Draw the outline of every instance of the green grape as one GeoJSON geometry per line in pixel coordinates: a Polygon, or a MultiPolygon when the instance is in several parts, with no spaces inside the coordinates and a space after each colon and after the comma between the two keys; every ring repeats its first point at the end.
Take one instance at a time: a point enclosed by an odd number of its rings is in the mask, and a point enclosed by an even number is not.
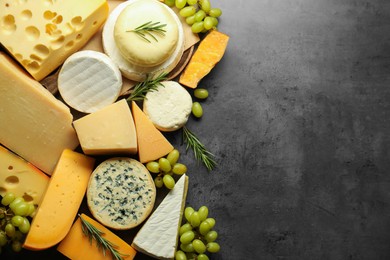
{"type": "Polygon", "coordinates": [[[150,161],[152,162],[148,162],[146,165],[146,168],[150,171],[148,172],[154,173],[158,173],[160,172],[160,168],[159,163],[155,161],[150,161]]]}
{"type": "Polygon", "coordinates": [[[169,163],[168,159],[164,158],[160,158],[158,162],[159,164],[160,169],[164,172],[166,173],[170,171],[171,171],[172,168],[170,162],[169,163]]]}
{"type": "Polygon", "coordinates": [[[184,8],[187,3],[187,1],[185,0],[175,0],[175,6],[179,9],[180,9],[184,8]]]}
{"type": "Polygon", "coordinates": [[[209,12],[209,15],[212,17],[218,18],[219,17],[222,15],[222,10],[218,8],[211,8],[209,12]]]}
{"type": "Polygon", "coordinates": [[[212,228],[214,227],[216,222],[214,218],[208,218],[204,221],[207,221],[210,225],[211,229],[212,228]]]}
{"type": "Polygon", "coordinates": [[[28,232],[30,229],[30,223],[28,219],[26,217],[25,219],[24,217],[23,222],[19,227],[20,232],[22,232],[24,234],[28,233],[28,232]]]}
{"type": "Polygon", "coordinates": [[[1,202],[2,205],[7,206],[14,201],[15,197],[14,193],[8,192],[7,192],[2,199],[1,202]]]}
{"type": "Polygon", "coordinates": [[[220,245],[218,243],[214,242],[211,242],[207,243],[206,247],[208,252],[212,253],[216,253],[220,251],[220,245]]]}
{"type": "Polygon", "coordinates": [[[207,13],[209,13],[209,12],[211,9],[211,5],[209,0],[200,0],[199,3],[201,7],[201,9],[207,13]]]}
{"type": "Polygon", "coordinates": [[[0,231],[0,247],[5,246],[7,244],[8,240],[6,233],[4,231],[0,231]]]}
{"type": "Polygon", "coordinates": [[[208,30],[212,29],[214,26],[214,22],[213,17],[207,16],[204,20],[204,28],[208,30]]]}
{"type": "Polygon", "coordinates": [[[20,203],[16,205],[12,211],[17,215],[22,216],[27,216],[29,211],[29,207],[28,203],[24,202],[20,202],[20,203]]]}
{"type": "Polygon", "coordinates": [[[165,0],[164,2],[167,6],[171,7],[175,5],[175,0],[165,0]]]}
{"type": "Polygon", "coordinates": [[[196,211],[191,207],[186,207],[184,213],[184,215],[187,221],[190,222],[190,219],[191,215],[196,211]]]}
{"type": "Polygon", "coordinates": [[[9,207],[11,208],[12,212],[16,206],[17,205],[22,202],[24,202],[24,199],[22,197],[18,197],[14,199],[9,205],[9,207]]]}
{"type": "Polygon", "coordinates": [[[198,0],[187,0],[187,4],[189,5],[193,5],[197,4],[198,0]]]}
{"type": "Polygon", "coordinates": [[[167,174],[165,174],[163,178],[163,182],[166,188],[171,189],[173,189],[175,185],[175,181],[171,175],[167,174]]]}
{"type": "Polygon", "coordinates": [[[190,16],[186,18],[186,22],[188,25],[192,25],[196,22],[195,17],[195,15],[191,15],[193,16],[190,16]]]}
{"type": "Polygon", "coordinates": [[[13,241],[11,246],[13,251],[16,252],[20,252],[22,249],[22,243],[20,241],[14,240],[16,241],[13,241]]]}
{"type": "Polygon", "coordinates": [[[34,204],[30,203],[28,204],[29,206],[28,212],[27,216],[33,216],[35,212],[35,208],[34,204]]]}
{"type": "Polygon", "coordinates": [[[188,244],[192,242],[195,237],[195,233],[191,230],[192,231],[187,231],[180,236],[180,242],[183,244],[188,244]]]}
{"type": "Polygon", "coordinates": [[[203,21],[199,21],[201,22],[195,22],[191,27],[192,32],[194,33],[198,33],[202,32],[202,31],[204,28],[203,21]]]}
{"type": "Polygon", "coordinates": [[[218,23],[218,19],[214,17],[211,17],[213,21],[214,27],[217,27],[218,23]]]}
{"type": "Polygon", "coordinates": [[[193,102],[192,109],[192,113],[195,117],[199,118],[202,117],[203,113],[203,109],[200,103],[198,102],[193,102]]]}
{"type": "Polygon", "coordinates": [[[181,244],[180,246],[181,250],[187,253],[194,252],[194,248],[192,243],[188,243],[190,244],[181,244]]]}
{"type": "Polygon", "coordinates": [[[211,228],[208,222],[206,221],[202,221],[200,225],[199,226],[199,233],[204,236],[205,235],[211,230],[211,228]]]}
{"type": "Polygon", "coordinates": [[[187,259],[186,255],[183,251],[180,250],[176,251],[175,256],[175,260],[187,260],[187,259]]]}
{"type": "Polygon", "coordinates": [[[199,213],[195,211],[195,212],[191,214],[190,221],[191,226],[194,227],[194,228],[199,226],[200,224],[200,220],[199,213]]]}
{"type": "Polygon", "coordinates": [[[184,7],[184,8],[180,10],[180,13],[179,11],[180,16],[184,17],[188,17],[195,14],[196,10],[197,9],[193,6],[188,6],[184,7]]]}
{"type": "Polygon", "coordinates": [[[174,165],[172,169],[172,171],[174,174],[181,175],[187,172],[187,168],[186,165],[185,165],[181,163],[178,163],[174,164],[174,165]]]}
{"type": "Polygon", "coordinates": [[[195,251],[199,254],[203,254],[206,250],[206,247],[204,243],[199,239],[194,239],[192,242],[193,247],[195,251]]]}
{"type": "Polygon", "coordinates": [[[204,239],[208,242],[213,242],[217,239],[218,235],[218,233],[216,231],[212,230],[208,232],[204,237],[204,239]]]}
{"type": "Polygon", "coordinates": [[[180,156],[180,152],[176,149],[172,150],[166,157],[169,162],[170,162],[171,166],[175,166],[173,165],[178,161],[180,156]]]}
{"type": "Polygon", "coordinates": [[[187,259],[190,260],[196,260],[197,258],[197,254],[193,252],[189,253],[186,253],[187,259]]]}
{"type": "Polygon", "coordinates": [[[191,227],[190,223],[187,223],[183,225],[179,228],[179,235],[181,235],[187,231],[191,231],[192,229],[192,225],[191,227]]]}
{"type": "Polygon", "coordinates": [[[207,219],[209,210],[208,209],[206,206],[201,206],[198,210],[199,215],[200,219],[201,222],[207,219]]]}
{"type": "Polygon", "coordinates": [[[206,16],[206,15],[205,11],[201,10],[200,10],[196,12],[195,15],[195,21],[198,22],[199,22],[203,21],[206,16]]]}
{"type": "Polygon", "coordinates": [[[23,222],[24,218],[22,216],[16,215],[14,216],[13,216],[11,220],[11,224],[16,227],[19,227],[23,222]]]}
{"type": "Polygon", "coordinates": [[[207,90],[208,89],[201,88],[197,88],[196,90],[195,88],[194,95],[195,97],[199,99],[205,99],[207,98],[209,94],[207,90]]]}
{"type": "Polygon", "coordinates": [[[4,230],[6,233],[8,237],[12,238],[15,234],[15,228],[11,223],[7,223],[4,229],[4,230]]]}
{"type": "Polygon", "coordinates": [[[161,176],[158,176],[154,178],[154,182],[157,188],[159,188],[163,187],[164,184],[163,179],[161,176]]]}
{"type": "Polygon", "coordinates": [[[24,235],[23,234],[23,233],[18,230],[17,231],[16,229],[15,234],[13,238],[13,240],[17,240],[22,241],[24,235]]]}
{"type": "Polygon", "coordinates": [[[209,257],[205,254],[199,254],[197,258],[197,260],[209,260],[209,257]]]}

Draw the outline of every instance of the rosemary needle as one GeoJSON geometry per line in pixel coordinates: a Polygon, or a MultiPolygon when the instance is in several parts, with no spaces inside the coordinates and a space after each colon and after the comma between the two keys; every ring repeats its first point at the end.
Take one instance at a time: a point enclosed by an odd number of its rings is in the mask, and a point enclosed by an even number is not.
{"type": "Polygon", "coordinates": [[[151,43],[151,42],[147,37],[146,39],[146,35],[148,35],[153,38],[157,43],[158,41],[154,34],[160,35],[161,36],[165,36],[166,29],[165,31],[164,27],[166,27],[166,24],[162,24],[159,22],[155,22],[149,21],[137,27],[133,30],[126,31],[129,32],[133,32],[137,34],[142,38],[148,42],[151,43]]]}
{"type": "Polygon", "coordinates": [[[163,72],[162,72],[155,79],[151,79],[154,77],[147,76],[146,80],[142,82],[137,83],[134,87],[134,89],[130,95],[127,99],[128,102],[133,101],[141,101],[145,99],[146,94],[150,91],[155,91],[159,86],[163,86],[161,82],[167,79],[167,73],[163,72]]]}

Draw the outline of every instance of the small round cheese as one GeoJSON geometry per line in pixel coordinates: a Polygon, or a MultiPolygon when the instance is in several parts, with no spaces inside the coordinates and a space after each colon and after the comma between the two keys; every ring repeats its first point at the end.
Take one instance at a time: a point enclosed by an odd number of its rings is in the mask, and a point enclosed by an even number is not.
{"type": "Polygon", "coordinates": [[[144,221],[150,214],[154,206],[156,195],[156,190],[154,182],[149,172],[143,164],[134,159],[123,157],[115,157],[107,160],[103,162],[95,169],[90,178],[87,190],[87,200],[88,206],[93,216],[104,225],[111,228],[120,230],[129,229],[135,227],[144,221]]]}
{"type": "Polygon", "coordinates": [[[185,125],[191,112],[192,104],[192,100],[191,96],[185,88],[184,88],[178,83],[174,81],[162,81],[162,86],[158,86],[157,91],[151,91],[146,94],[143,105],[143,111],[158,129],[162,131],[175,131],[185,125]]]}
{"type": "Polygon", "coordinates": [[[58,89],[65,102],[71,107],[81,112],[88,113],[96,112],[104,107],[114,103],[119,96],[122,85],[122,77],[118,67],[111,60],[108,56],[102,53],[90,50],[77,52],[67,58],[60,71],[58,77],[58,89]]]}
{"type": "Polygon", "coordinates": [[[159,65],[168,59],[176,48],[178,37],[178,25],[172,15],[163,4],[154,0],[142,0],[126,6],[117,18],[114,28],[114,40],[119,50],[124,58],[136,65],[148,67],[159,65]],[[158,23],[158,25],[166,25],[160,29],[166,30],[163,35],[156,32],[150,32],[151,36],[144,32],[144,38],[132,30],[147,23],[158,23]]]}

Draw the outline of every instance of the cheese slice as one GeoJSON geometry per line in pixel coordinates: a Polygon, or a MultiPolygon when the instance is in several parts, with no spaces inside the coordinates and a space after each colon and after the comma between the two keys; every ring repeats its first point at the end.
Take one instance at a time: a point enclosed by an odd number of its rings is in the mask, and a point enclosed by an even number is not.
{"type": "Polygon", "coordinates": [[[41,80],[49,74],[61,64],[68,56],[81,48],[96,32],[106,19],[108,15],[108,5],[106,0],[74,0],[60,1],[49,0],[45,1],[12,1],[8,3],[2,1],[2,12],[0,16],[2,26],[0,28],[0,42],[36,80],[41,80]]]}
{"type": "Polygon", "coordinates": [[[0,143],[2,144],[49,175],[53,172],[55,166],[64,149],[75,149],[79,143],[75,132],[72,126],[73,117],[68,107],[60,101],[55,98],[52,94],[36,81],[29,76],[16,64],[8,57],[4,53],[0,53],[0,143]]]}
{"type": "Polygon", "coordinates": [[[2,146],[0,146],[0,195],[4,196],[6,192],[12,192],[18,197],[23,197],[25,201],[30,202],[38,206],[47,187],[50,178],[30,163],[8,150],[2,146]]]}
{"type": "MultiPolygon", "coordinates": [[[[102,249],[103,248],[99,248],[97,242],[93,240],[92,243],[89,239],[87,235],[83,233],[82,228],[82,223],[80,218],[78,218],[65,238],[61,242],[57,248],[57,250],[70,259],[75,260],[111,260],[114,258],[108,250],[104,256],[102,249]]],[[[96,228],[103,232],[102,237],[109,241],[114,245],[116,250],[121,254],[123,259],[128,260],[134,259],[137,252],[128,244],[108,229],[93,219],[82,213],[81,216],[84,220],[88,222],[96,228]]]]}
{"type": "Polygon", "coordinates": [[[156,160],[166,155],[174,149],[174,148],[164,136],[153,124],[150,120],[142,111],[134,101],[132,103],[132,110],[133,116],[135,123],[137,136],[138,148],[138,153],[140,162],[145,163],[151,161],[156,160]]]}
{"type": "Polygon", "coordinates": [[[175,186],[166,196],[158,207],[149,218],[136,235],[133,241],[132,246],[138,251],[146,254],[158,259],[174,259],[178,241],[178,232],[180,227],[185,204],[188,187],[188,177],[184,174],[178,181],[175,186]]]}
{"type": "Polygon", "coordinates": [[[71,55],[62,66],[58,76],[58,88],[61,95],[64,100],[68,105],[77,110],[86,113],[90,113],[95,112],[115,102],[119,96],[122,86],[122,76],[117,66],[111,60],[108,56],[100,52],[92,51],[80,51],[71,55]]]}
{"type": "Polygon", "coordinates": [[[94,159],[73,151],[65,149],[50,180],[47,190],[32,222],[30,230],[26,237],[23,247],[32,250],[42,250],[53,246],[60,242],[66,235],[69,231],[75,218],[87,188],[88,182],[94,166],[94,159]]]}

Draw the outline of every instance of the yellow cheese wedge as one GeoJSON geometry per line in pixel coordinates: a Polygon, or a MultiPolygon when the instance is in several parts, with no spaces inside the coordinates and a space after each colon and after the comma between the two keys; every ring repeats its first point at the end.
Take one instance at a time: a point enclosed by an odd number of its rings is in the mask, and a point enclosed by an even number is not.
{"type": "Polygon", "coordinates": [[[3,147],[0,145],[0,195],[4,196],[6,192],[12,192],[18,197],[23,197],[25,201],[38,205],[47,187],[50,178],[30,163],[3,147]]]}
{"type": "Polygon", "coordinates": [[[153,124],[150,120],[142,111],[135,102],[132,102],[132,110],[136,128],[138,144],[139,161],[143,163],[158,159],[164,156],[174,149],[174,148],[164,136],[153,124]]]}
{"type": "Polygon", "coordinates": [[[123,99],[98,111],[83,117],[73,122],[84,153],[89,155],[112,154],[133,154],[137,153],[137,140],[135,127],[132,115],[128,104],[125,99],[123,99]]]}
{"type": "Polygon", "coordinates": [[[6,55],[0,52],[0,143],[2,144],[49,175],[53,172],[55,166],[64,148],[75,149],[78,144],[77,136],[72,126],[73,117],[68,107],[63,103],[55,98],[52,94],[36,81],[29,76],[14,62],[6,55]]]}
{"type": "MultiPolygon", "coordinates": [[[[95,240],[90,241],[87,236],[83,233],[82,228],[82,223],[80,218],[78,218],[65,238],[61,242],[57,248],[57,250],[70,259],[75,260],[112,260],[113,258],[110,252],[106,251],[106,255],[104,255],[102,249],[98,247],[95,240]]],[[[103,233],[102,237],[104,238],[116,246],[115,249],[123,255],[123,259],[128,260],[134,259],[136,252],[132,247],[123,240],[117,236],[108,229],[96,221],[89,217],[84,214],[81,214],[81,217],[103,233]]]]}
{"type": "Polygon", "coordinates": [[[45,1],[16,1],[2,2],[2,11],[0,17],[2,24],[0,28],[0,42],[36,80],[41,80],[59,66],[68,56],[81,48],[96,32],[106,19],[108,15],[108,5],[106,0],[74,0],[60,1],[49,0],[45,1]]]}
{"type": "Polygon", "coordinates": [[[32,222],[23,247],[32,250],[42,250],[53,246],[60,242],[66,235],[69,231],[75,218],[87,188],[88,182],[94,166],[94,159],[70,150],[64,150],[61,157],[51,178],[46,192],[32,222]]]}

